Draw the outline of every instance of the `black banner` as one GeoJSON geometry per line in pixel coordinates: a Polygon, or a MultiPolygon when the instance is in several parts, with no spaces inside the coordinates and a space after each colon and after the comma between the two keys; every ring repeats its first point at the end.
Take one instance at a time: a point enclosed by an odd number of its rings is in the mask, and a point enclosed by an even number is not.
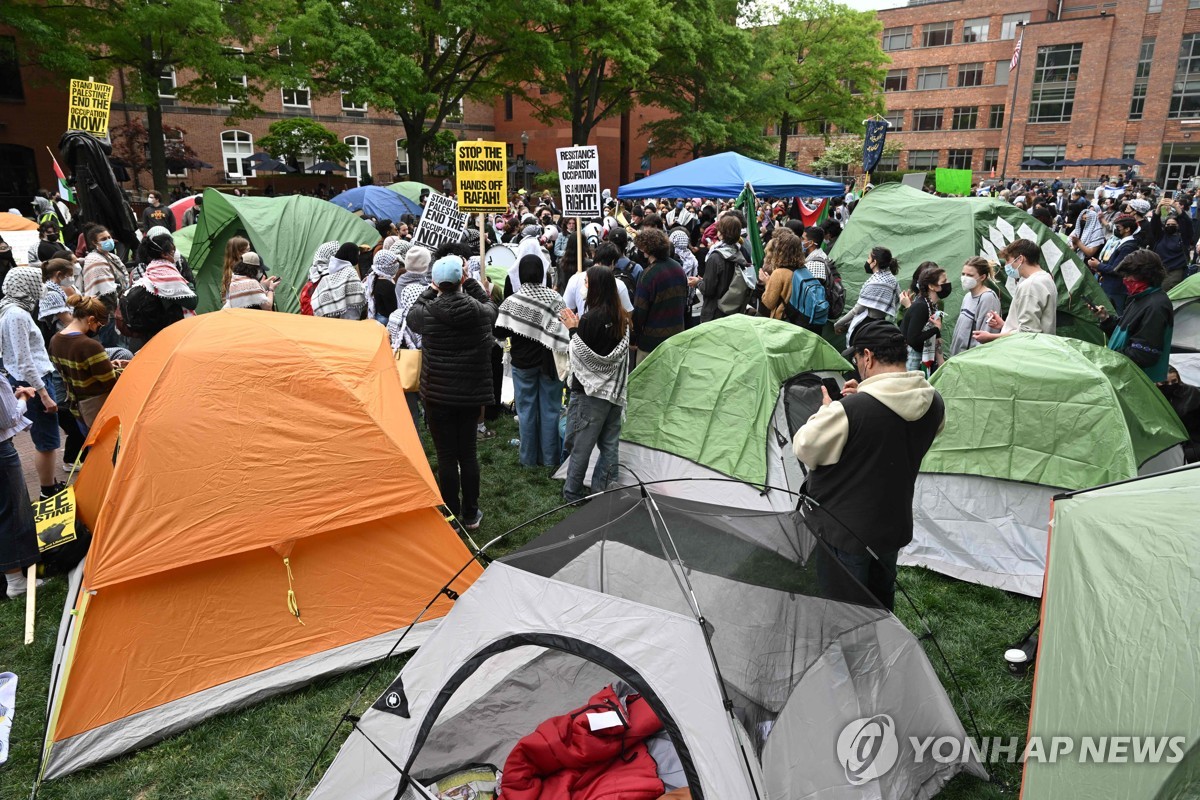
{"type": "Polygon", "coordinates": [[[863,157],[863,171],[867,173],[872,172],[878,164],[883,153],[888,125],[886,121],[874,119],[867,121],[864,140],[863,157]]]}

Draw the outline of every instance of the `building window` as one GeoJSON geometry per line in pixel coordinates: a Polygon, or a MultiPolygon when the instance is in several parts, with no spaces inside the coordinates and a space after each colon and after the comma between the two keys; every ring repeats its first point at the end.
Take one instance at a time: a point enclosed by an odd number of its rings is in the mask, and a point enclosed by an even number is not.
{"type": "Polygon", "coordinates": [[[942,126],[943,108],[936,108],[934,109],[915,109],[913,113],[913,130],[918,131],[931,131],[940,130],[942,126]]]}
{"type": "Polygon", "coordinates": [[[948,149],[947,167],[953,169],[961,169],[968,170],[972,169],[973,153],[972,149],[948,149]]]}
{"type": "Polygon", "coordinates": [[[284,108],[311,108],[309,91],[307,87],[300,86],[295,88],[284,88],[281,90],[282,96],[282,103],[284,108]]]}
{"type": "Polygon", "coordinates": [[[958,70],[958,87],[966,87],[981,86],[983,83],[983,62],[960,64],[958,70]]]}
{"type": "Polygon", "coordinates": [[[952,130],[971,130],[976,129],[978,109],[974,106],[968,107],[954,107],[952,115],[952,130]]]}
{"type": "Polygon", "coordinates": [[[882,49],[885,51],[892,51],[908,49],[912,47],[912,26],[905,26],[903,27],[885,28],[882,37],[882,49]]]}
{"type": "Polygon", "coordinates": [[[1009,81],[1011,60],[1004,60],[996,62],[994,85],[1008,85],[1009,81]]]}
{"type": "Polygon", "coordinates": [[[514,104],[513,94],[510,91],[504,94],[504,117],[507,122],[513,120],[514,104]]]}
{"type": "Polygon", "coordinates": [[[984,171],[992,172],[998,167],[999,148],[988,148],[984,150],[983,167],[984,171]]]}
{"type": "Polygon", "coordinates": [[[1200,0],[1188,0],[1187,9],[1200,9],[1200,0]]]}
{"type": "MultiPolygon", "coordinates": [[[[247,76],[243,74],[230,79],[234,85],[240,85],[242,91],[236,91],[227,97],[226,101],[231,104],[239,102],[245,97],[248,85],[247,76]]],[[[239,47],[227,47],[226,52],[232,57],[239,59],[244,59],[244,50],[239,47]]]]}
{"type": "Polygon", "coordinates": [[[179,162],[169,158],[173,152],[177,154],[183,150],[183,132],[178,129],[165,129],[164,134],[164,139],[167,144],[165,149],[168,157],[166,174],[168,178],[186,178],[188,174],[188,168],[179,162]],[[170,143],[177,143],[174,148],[170,143]]]}
{"type": "Polygon", "coordinates": [[[933,66],[929,67],[919,67],[918,70],[916,87],[918,90],[933,89],[942,89],[948,87],[948,67],[944,66],[933,66]]]}
{"type": "MultiPolygon", "coordinates": [[[[1066,144],[1040,145],[1024,146],[1022,153],[1022,161],[1027,161],[1031,159],[1037,159],[1047,164],[1051,164],[1065,158],[1066,152],[1066,144]]],[[[1021,169],[1027,171],[1045,168],[1033,167],[1022,167],[1021,169]]]]}
{"type": "Polygon", "coordinates": [[[221,141],[222,155],[226,173],[231,178],[238,178],[251,177],[255,174],[251,164],[243,161],[253,155],[253,137],[248,132],[237,130],[221,132],[221,141]]]}
{"type": "Polygon", "coordinates": [[[908,168],[912,170],[929,170],[938,168],[938,159],[939,151],[935,150],[913,150],[908,152],[908,168]]]}
{"type": "Polygon", "coordinates": [[[1200,116],[1200,34],[1192,33],[1183,35],[1168,116],[1172,118],[1180,118],[1200,116]]]}
{"type": "Polygon", "coordinates": [[[7,36],[0,36],[0,99],[11,100],[24,100],[24,95],[21,74],[17,53],[15,38],[7,36]]]}
{"type": "Polygon", "coordinates": [[[367,103],[361,103],[348,99],[344,90],[341,94],[341,107],[343,111],[350,112],[365,113],[367,110],[367,103]]]}
{"type": "Polygon", "coordinates": [[[176,73],[174,66],[166,66],[160,74],[159,81],[158,96],[163,99],[175,99],[177,86],[176,73]]]}
{"type": "Polygon", "coordinates": [[[948,45],[952,43],[954,22],[945,22],[943,23],[927,23],[922,26],[922,47],[931,47],[948,45]]]}
{"type": "Polygon", "coordinates": [[[1013,14],[1007,14],[1002,17],[1002,23],[1000,40],[1008,40],[1016,38],[1018,28],[1021,23],[1028,23],[1031,19],[1031,14],[1028,12],[1013,14]]]}
{"type": "Polygon", "coordinates": [[[889,112],[884,115],[884,119],[890,124],[889,133],[900,132],[904,130],[904,124],[905,114],[903,110],[889,112]]]}
{"type": "Polygon", "coordinates": [[[1162,0],[1148,0],[1147,13],[1156,13],[1162,11],[1163,4],[1162,0]]]}
{"type": "Polygon", "coordinates": [[[963,30],[963,35],[962,39],[963,43],[974,43],[985,42],[988,40],[989,26],[989,18],[985,17],[965,20],[963,30]]]}
{"type": "Polygon", "coordinates": [[[1155,38],[1144,38],[1142,41],[1133,86],[1129,117],[1130,120],[1138,120],[1142,119],[1149,78],[1154,52],[1155,38]]]}
{"type": "Polygon", "coordinates": [[[358,136],[349,136],[343,140],[350,148],[351,153],[347,172],[348,176],[358,179],[361,185],[363,178],[371,174],[369,141],[366,137],[358,136]]]}
{"type": "Polygon", "coordinates": [[[891,69],[886,73],[884,84],[884,91],[903,91],[907,90],[907,85],[908,71],[905,69],[891,69]]]}
{"type": "Polygon", "coordinates": [[[989,122],[988,127],[992,129],[998,129],[1003,127],[1005,115],[1005,105],[991,105],[989,111],[989,122]]]}
{"type": "Polygon", "coordinates": [[[399,180],[401,175],[406,175],[409,171],[409,158],[405,139],[398,139],[396,142],[396,150],[395,167],[397,171],[395,179],[399,180]]]}
{"type": "Polygon", "coordinates": [[[900,170],[900,164],[898,154],[887,156],[882,156],[879,161],[874,171],[875,173],[890,172],[895,172],[900,170]]]}
{"type": "Polygon", "coordinates": [[[1137,143],[1125,143],[1123,146],[1122,155],[1122,159],[1136,159],[1137,143]]]}
{"type": "Polygon", "coordinates": [[[1033,80],[1029,123],[1066,122],[1071,120],[1082,47],[1080,43],[1039,47],[1033,80]]]}

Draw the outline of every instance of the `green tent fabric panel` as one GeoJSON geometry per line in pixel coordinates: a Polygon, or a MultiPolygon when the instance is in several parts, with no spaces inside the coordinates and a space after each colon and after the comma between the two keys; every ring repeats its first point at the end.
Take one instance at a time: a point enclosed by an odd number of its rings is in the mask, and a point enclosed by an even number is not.
{"type": "Polygon", "coordinates": [[[225,243],[234,235],[246,235],[269,273],[283,279],[275,296],[279,310],[295,313],[299,311],[299,292],[306,280],[314,251],[324,242],[333,240],[368,245],[378,242],[379,234],[371,224],[335,205],[312,197],[296,196],[273,198],[258,197],[236,198],[208,189],[204,197],[205,212],[197,226],[192,250],[201,312],[217,310],[222,303],[220,287],[225,243]]]}
{"type": "MultiPolygon", "coordinates": [[[[1184,750],[1194,745],[1200,732],[1200,661],[1195,644],[1200,641],[1200,542],[1194,523],[1200,516],[1200,468],[1192,467],[1091,491],[1055,501],[1050,539],[1040,639],[1030,726],[1030,736],[1185,736],[1184,750]]],[[[1079,764],[1079,740],[1075,753],[1052,764],[1026,761],[1022,800],[1152,799],[1189,764],[1079,764]]]]}
{"type": "MultiPolygon", "coordinates": [[[[867,276],[862,267],[873,246],[888,247],[900,264],[899,283],[906,289],[920,263],[931,260],[946,269],[954,289],[943,305],[950,331],[961,310],[962,291],[957,278],[966,259],[980,255],[996,261],[996,248],[1018,237],[1016,233],[1026,225],[1047,255],[1060,253],[1051,269],[1059,289],[1059,334],[1102,345],[1105,339],[1083,300],[1112,308],[1096,280],[1062,239],[1025,212],[1001,200],[986,198],[940,198],[901,184],[888,183],[875,188],[860,201],[830,254],[843,276],[849,305],[854,302],[867,276]]],[[[947,332],[943,339],[948,352],[950,337],[947,332]]],[[[1002,302],[1007,306],[1008,295],[1001,291],[1002,302]]]]}
{"type": "Polygon", "coordinates": [[[1174,287],[1168,293],[1168,297],[1174,301],[1179,301],[1200,298],[1200,273],[1191,276],[1174,287]]]}
{"type": "Polygon", "coordinates": [[[627,416],[621,439],[684,457],[729,476],[760,486],[767,479],[766,450],[768,428],[783,382],[802,371],[847,371],[852,368],[823,338],[793,325],[776,320],[735,315],[678,334],[659,347],[630,375],[627,416]]]}
{"type": "Polygon", "coordinates": [[[196,225],[192,225],[184,226],[175,231],[172,235],[177,251],[190,262],[191,258],[190,254],[196,229],[196,225]]]}
{"type": "Polygon", "coordinates": [[[1140,464],[1187,437],[1181,424],[1161,393],[1137,366],[1120,354],[1077,340],[1042,334],[1015,334],[955,356],[933,374],[931,382],[946,402],[946,426],[922,462],[922,472],[975,475],[1069,489],[1081,489],[1135,477],[1140,464]]]}

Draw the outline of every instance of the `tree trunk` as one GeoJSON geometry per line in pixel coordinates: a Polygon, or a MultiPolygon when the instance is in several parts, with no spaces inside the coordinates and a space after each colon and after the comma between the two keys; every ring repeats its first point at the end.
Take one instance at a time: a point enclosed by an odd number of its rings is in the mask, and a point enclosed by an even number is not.
{"type": "Polygon", "coordinates": [[[779,131],[779,138],[778,165],[782,167],[786,166],[786,160],[788,137],[788,132],[790,125],[790,117],[786,112],[781,116],[779,131]]]}
{"type": "Polygon", "coordinates": [[[162,111],[157,99],[146,104],[148,141],[152,182],[157,191],[161,192],[164,202],[169,198],[165,146],[162,119],[162,111]]]}
{"type": "Polygon", "coordinates": [[[423,152],[428,134],[424,129],[424,119],[418,120],[405,120],[404,124],[406,135],[406,149],[408,156],[408,179],[413,181],[424,182],[424,173],[423,152]]]}

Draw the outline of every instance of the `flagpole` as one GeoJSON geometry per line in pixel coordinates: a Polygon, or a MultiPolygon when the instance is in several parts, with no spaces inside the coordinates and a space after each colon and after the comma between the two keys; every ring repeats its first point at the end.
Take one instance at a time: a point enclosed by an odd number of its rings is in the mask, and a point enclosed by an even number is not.
{"type": "Polygon", "coordinates": [[[1016,71],[1012,78],[1012,98],[1006,116],[1007,128],[1004,151],[1004,157],[1001,167],[1001,182],[1004,183],[1006,179],[1007,167],[1009,157],[1012,128],[1020,71],[1022,57],[1024,29],[1027,23],[1023,21],[1019,23],[1021,30],[1021,34],[1017,46],[1016,71]]]}

